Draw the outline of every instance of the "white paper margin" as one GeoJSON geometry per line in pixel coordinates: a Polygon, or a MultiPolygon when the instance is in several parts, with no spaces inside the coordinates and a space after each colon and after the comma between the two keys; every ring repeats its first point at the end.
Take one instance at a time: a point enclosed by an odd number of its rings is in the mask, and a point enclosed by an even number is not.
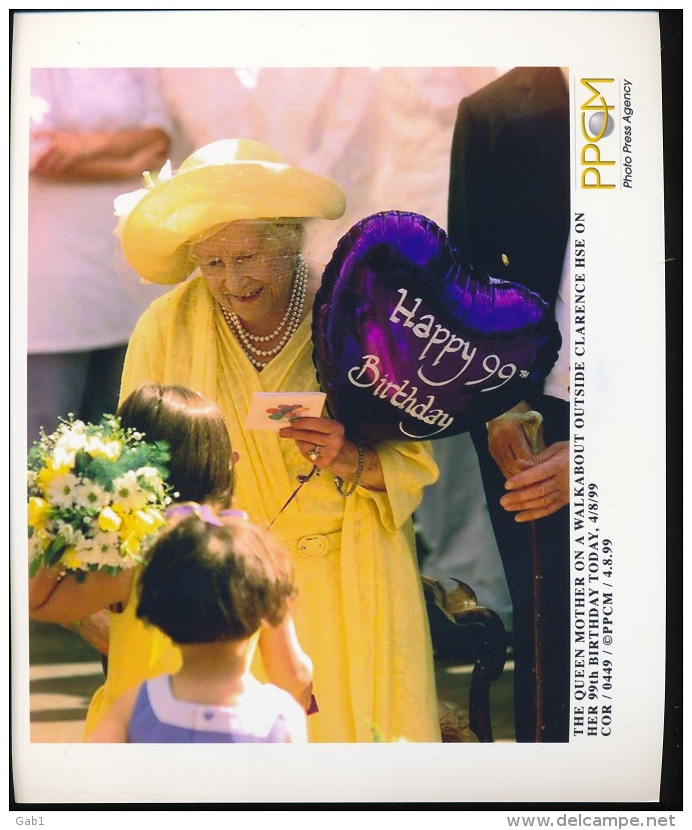
{"type": "Polygon", "coordinates": [[[17,801],[29,803],[143,803],[345,803],[412,802],[469,803],[650,802],[658,799],[663,722],[665,555],[664,267],[659,44],[657,14],[649,12],[270,11],[150,12],[25,13],[14,18],[11,132],[12,217],[11,228],[12,491],[15,520],[12,524],[12,751],[17,801]],[[423,66],[566,65],[573,79],[610,77],[632,81],[635,185],[631,191],[574,192],[573,210],[586,213],[588,303],[587,478],[599,485],[601,533],[613,541],[615,563],[613,581],[617,651],[613,673],[614,713],[612,736],[583,737],[564,745],[404,745],[216,748],[125,746],[39,745],[29,743],[28,664],[23,511],[26,267],[25,172],[28,167],[26,91],[31,66],[112,66],[423,66]]]}

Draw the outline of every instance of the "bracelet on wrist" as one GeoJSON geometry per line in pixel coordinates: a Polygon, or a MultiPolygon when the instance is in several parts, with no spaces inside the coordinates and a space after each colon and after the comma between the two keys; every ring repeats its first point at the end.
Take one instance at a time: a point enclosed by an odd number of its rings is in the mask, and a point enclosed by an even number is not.
{"type": "Polygon", "coordinates": [[[365,457],[365,450],[359,442],[355,442],[358,453],[358,465],[355,477],[349,490],[345,492],[343,491],[344,479],[339,476],[335,476],[334,481],[337,491],[345,498],[350,496],[354,493],[358,486],[364,469],[365,457]]]}

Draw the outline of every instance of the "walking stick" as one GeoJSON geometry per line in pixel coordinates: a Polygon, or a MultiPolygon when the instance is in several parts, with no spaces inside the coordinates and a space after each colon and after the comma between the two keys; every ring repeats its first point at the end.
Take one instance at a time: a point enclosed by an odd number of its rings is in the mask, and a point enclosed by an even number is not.
{"type": "MultiPolygon", "coordinates": [[[[543,627],[542,568],[541,553],[538,535],[537,521],[532,520],[530,524],[532,555],[534,636],[534,663],[536,698],[535,742],[543,742],[545,729],[544,714],[544,697],[543,680],[544,676],[543,655],[543,627]]],[[[534,411],[513,415],[521,423],[533,454],[538,454],[545,446],[543,438],[542,425],[542,415],[534,411]]]]}
{"type": "MultiPolygon", "coordinates": [[[[534,662],[536,693],[536,713],[535,736],[536,742],[542,742],[545,730],[544,713],[544,697],[543,680],[544,676],[543,655],[543,632],[542,563],[537,524],[536,520],[531,520],[532,565],[533,583],[534,645],[534,662]]],[[[527,414],[526,422],[524,427],[533,455],[538,454],[544,447],[542,435],[542,416],[538,413],[532,412],[527,414]]]]}

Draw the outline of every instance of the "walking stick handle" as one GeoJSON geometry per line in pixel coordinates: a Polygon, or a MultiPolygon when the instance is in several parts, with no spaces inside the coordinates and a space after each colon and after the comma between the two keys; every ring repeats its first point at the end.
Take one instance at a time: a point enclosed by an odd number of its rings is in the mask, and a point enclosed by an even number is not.
{"type": "Polygon", "coordinates": [[[503,416],[520,422],[525,434],[532,453],[535,455],[545,448],[545,442],[543,432],[543,416],[537,411],[532,410],[524,413],[507,413],[503,416]]]}

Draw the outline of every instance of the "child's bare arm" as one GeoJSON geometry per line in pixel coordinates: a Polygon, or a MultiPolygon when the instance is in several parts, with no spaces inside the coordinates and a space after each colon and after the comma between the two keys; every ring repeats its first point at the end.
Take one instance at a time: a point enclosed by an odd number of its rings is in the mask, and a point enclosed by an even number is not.
{"type": "Polygon", "coordinates": [[[109,614],[105,609],[86,616],[72,623],[67,627],[75,633],[79,635],[83,640],[95,649],[101,654],[107,656],[109,652],[109,635],[110,625],[109,614]]]}
{"type": "Polygon", "coordinates": [[[291,616],[287,614],[282,623],[276,627],[263,626],[260,634],[259,645],[263,663],[270,682],[288,692],[307,710],[311,702],[313,668],[312,661],[300,646],[291,616]]]}
{"type": "Polygon", "coordinates": [[[64,573],[59,565],[51,568],[40,568],[36,575],[29,580],[29,614],[31,618],[39,621],[66,624],[90,615],[104,608],[117,603],[126,604],[129,598],[132,581],[132,570],[124,570],[114,576],[102,571],[90,572],[83,582],[78,582],[73,572],[64,573]]]}

